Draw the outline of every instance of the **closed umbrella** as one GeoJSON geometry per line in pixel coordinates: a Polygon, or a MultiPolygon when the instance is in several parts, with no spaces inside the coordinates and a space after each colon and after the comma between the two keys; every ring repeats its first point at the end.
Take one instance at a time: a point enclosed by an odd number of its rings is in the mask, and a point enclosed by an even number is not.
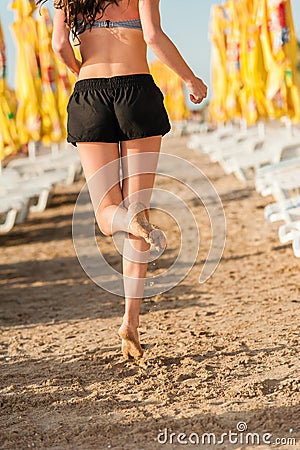
{"type": "Polygon", "coordinates": [[[211,56],[211,67],[212,89],[212,98],[210,102],[209,109],[210,116],[212,120],[216,120],[218,122],[225,122],[229,117],[227,116],[226,105],[227,91],[228,85],[226,64],[226,26],[227,22],[224,7],[215,5],[211,7],[210,22],[210,38],[212,43],[211,56]]]}
{"type": "Polygon", "coordinates": [[[283,42],[284,41],[283,45],[287,60],[287,65],[285,74],[285,78],[287,86],[288,107],[289,115],[294,122],[300,122],[300,88],[299,77],[297,71],[298,48],[290,0],[287,0],[283,5],[284,9],[281,13],[283,42]]]}
{"type": "Polygon", "coordinates": [[[297,62],[297,44],[294,27],[290,0],[229,0],[222,6],[213,8],[212,21],[212,56],[213,96],[210,108],[212,118],[224,122],[224,117],[231,119],[242,117],[249,124],[253,124],[260,118],[268,118],[277,119],[283,116],[288,116],[295,122],[300,120],[300,104],[299,85],[296,68],[297,62]],[[224,73],[224,64],[226,68],[224,73]]]}
{"type": "Polygon", "coordinates": [[[257,10],[259,0],[243,0],[239,2],[239,8],[238,12],[241,26],[241,43],[240,48],[241,72],[242,86],[240,94],[241,102],[242,116],[246,121],[248,125],[254,124],[258,119],[266,117],[267,113],[265,97],[265,87],[267,74],[264,66],[262,49],[259,37],[259,28],[256,24],[257,10]]]}
{"type": "Polygon", "coordinates": [[[269,116],[273,118],[278,118],[287,115],[295,121],[300,120],[299,99],[299,86],[296,71],[296,62],[297,46],[291,9],[290,0],[261,0],[259,8],[259,13],[258,17],[261,30],[261,41],[263,49],[264,63],[268,74],[266,84],[266,100],[269,116]]]}
{"type": "Polygon", "coordinates": [[[34,2],[27,0],[13,0],[11,7],[17,12],[17,17],[15,21],[12,25],[12,29],[16,39],[17,43],[16,91],[18,106],[16,121],[21,144],[25,144],[31,141],[38,141],[41,137],[41,118],[40,107],[42,100],[41,79],[38,61],[38,43],[36,25],[35,21],[31,15],[35,8],[34,2]]]}
{"type": "Polygon", "coordinates": [[[49,145],[53,142],[59,142],[64,139],[65,136],[60,118],[58,103],[59,76],[56,63],[51,44],[52,24],[48,10],[46,8],[42,8],[41,13],[38,17],[37,24],[38,50],[38,59],[41,76],[42,101],[40,109],[41,113],[41,139],[45,144],[49,145]]]}
{"type": "Polygon", "coordinates": [[[66,139],[67,135],[66,131],[67,121],[67,106],[70,95],[73,85],[75,81],[75,77],[73,75],[72,79],[69,75],[70,73],[72,74],[60,60],[56,59],[56,64],[58,75],[58,79],[57,84],[58,88],[57,95],[57,109],[59,113],[59,117],[61,129],[61,140],[66,139]]]}
{"type": "Polygon", "coordinates": [[[156,60],[150,64],[150,70],[153,77],[156,82],[160,87],[164,94],[164,102],[170,118],[173,121],[180,121],[185,119],[189,117],[189,111],[186,105],[183,84],[179,76],[165,65],[159,61],[156,60]]]}
{"type": "Polygon", "coordinates": [[[0,161],[4,159],[4,158],[19,149],[19,141],[15,121],[16,104],[14,100],[14,93],[8,88],[6,80],[6,58],[4,37],[1,24],[0,22],[0,161]]]}

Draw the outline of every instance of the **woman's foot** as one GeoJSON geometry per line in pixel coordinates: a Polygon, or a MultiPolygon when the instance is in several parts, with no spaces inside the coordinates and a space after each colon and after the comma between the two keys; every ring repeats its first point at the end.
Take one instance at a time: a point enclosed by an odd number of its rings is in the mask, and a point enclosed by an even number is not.
{"type": "Polygon", "coordinates": [[[144,238],[147,243],[154,246],[157,251],[165,250],[167,244],[166,239],[164,232],[157,227],[149,223],[147,219],[145,211],[146,207],[143,203],[139,202],[134,202],[129,205],[128,209],[129,223],[129,232],[135,236],[144,238]]]}
{"type": "Polygon", "coordinates": [[[122,340],[122,352],[125,359],[129,359],[131,356],[135,359],[140,359],[143,355],[143,350],[140,344],[139,339],[138,329],[125,324],[122,324],[118,332],[118,333],[122,340]]]}

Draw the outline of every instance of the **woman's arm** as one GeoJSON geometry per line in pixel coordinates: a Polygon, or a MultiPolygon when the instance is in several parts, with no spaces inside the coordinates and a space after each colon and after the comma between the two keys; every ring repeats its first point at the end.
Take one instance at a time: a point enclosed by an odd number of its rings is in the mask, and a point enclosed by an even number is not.
{"type": "Polygon", "coordinates": [[[207,87],[200,78],[196,77],[181,55],[177,48],[169,38],[163,31],[160,23],[159,0],[139,0],[139,11],[143,29],[144,38],[146,43],[153,51],[159,59],[177,73],[186,84],[189,91],[191,100],[195,103],[200,103],[207,95],[207,87]]]}
{"type": "Polygon", "coordinates": [[[52,39],[52,46],[53,50],[56,55],[63,63],[67,65],[70,70],[77,76],[79,72],[81,64],[76,58],[71,44],[69,38],[70,33],[67,26],[65,22],[65,15],[64,11],[60,9],[54,8],[54,23],[52,39]]]}

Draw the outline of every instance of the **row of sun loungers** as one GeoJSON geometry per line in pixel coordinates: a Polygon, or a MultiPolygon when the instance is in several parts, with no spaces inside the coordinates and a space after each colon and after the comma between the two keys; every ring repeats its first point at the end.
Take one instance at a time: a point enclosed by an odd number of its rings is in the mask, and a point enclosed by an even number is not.
{"type": "Polygon", "coordinates": [[[263,196],[273,195],[275,202],[265,207],[265,217],[269,222],[282,221],[286,223],[279,228],[279,238],[281,243],[291,242],[295,256],[300,257],[300,130],[291,128],[260,125],[247,129],[241,129],[232,125],[220,128],[210,133],[196,133],[192,135],[188,144],[190,148],[200,151],[210,156],[211,160],[219,163],[227,174],[233,173],[241,182],[254,181],[256,190],[263,196]]]}
{"type": "Polygon", "coordinates": [[[70,185],[81,177],[82,169],[78,154],[67,143],[61,150],[53,149],[45,153],[45,148],[41,155],[31,154],[30,157],[14,159],[8,163],[7,167],[3,168],[0,173],[0,233],[8,233],[17,224],[24,222],[31,213],[44,211],[48,204],[53,192],[54,187],[58,185],[70,185]]]}

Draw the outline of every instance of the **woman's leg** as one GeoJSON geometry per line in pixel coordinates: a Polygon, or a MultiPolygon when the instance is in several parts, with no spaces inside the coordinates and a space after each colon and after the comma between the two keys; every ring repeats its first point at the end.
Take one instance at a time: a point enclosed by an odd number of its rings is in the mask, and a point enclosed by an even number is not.
{"type": "MultiPolygon", "coordinates": [[[[139,342],[138,331],[140,306],[144,290],[144,283],[146,275],[148,262],[150,245],[142,238],[129,233],[125,238],[123,253],[123,268],[125,299],[125,312],[119,334],[122,339],[122,346],[124,357],[130,355],[136,358],[141,357],[143,352],[139,342]]],[[[123,205],[127,208],[134,204],[145,208],[143,214],[145,222],[149,223],[149,210],[150,202],[161,145],[161,136],[129,141],[125,141],[121,143],[121,156],[126,158],[122,160],[123,178],[122,191],[123,201],[123,205]]],[[[165,243],[160,235],[160,247],[164,247],[165,243]]]]}
{"type": "Polygon", "coordinates": [[[112,219],[119,205],[121,210],[119,214],[120,227],[126,227],[125,220],[127,210],[122,205],[122,194],[119,179],[119,144],[115,143],[99,143],[89,142],[85,143],[77,142],[78,151],[87,183],[92,204],[94,209],[97,222],[100,229],[105,235],[112,235],[112,219]]]}
{"type": "Polygon", "coordinates": [[[123,193],[120,186],[119,173],[120,166],[119,153],[119,144],[115,143],[86,143],[78,142],[77,146],[95,213],[96,219],[100,229],[105,235],[109,236],[118,231],[124,231],[140,237],[160,249],[163,245],[160,238],[153,226],[144,220],[144,213],[140,212],[141,206],[132,201],[128,211],[128,204],[123,202],[123,193]]]}
{"type": "MultiPolygon", "coordinates": [[[[139,310],[144,288],[144,279],[146,275],[150,244],[146,240],[155,244],[159,243],[159,247],[163,247],[164,243],[160,233],[153,239],[149,239],[150,231],[157,232],[148,222],[148,211],[140,211],[142,206],[149,207],[151,192],[154,183],[155,173],[150,173],[130,176],[130,171],[139,169],[130,167],[130,158],[124,162],[123,168],[126,178],[123,182],[121,191],[119,179],[119,144],[99,143],[77,143],[79,153],[99,229],[106,235],[111,235],[117,231],[124,231],[130,233],[125,239],[124,250],[126,256],[123,260],[125,299],[125,313],[119,333],[122,339],[122,347],[124,356],[140,357],[143,353],[139,343],[137,330],[139,323],[139,310]]],[[[146,152],[157,152],[157,157],[147,157],[146,166],[150,172],[155,172],[161,143],[161,137],[122,142],[122,156],[137,154],[142,154],[135,162],[139,164],[141,172],[145,171],[145,160],[146,152]]]]}

